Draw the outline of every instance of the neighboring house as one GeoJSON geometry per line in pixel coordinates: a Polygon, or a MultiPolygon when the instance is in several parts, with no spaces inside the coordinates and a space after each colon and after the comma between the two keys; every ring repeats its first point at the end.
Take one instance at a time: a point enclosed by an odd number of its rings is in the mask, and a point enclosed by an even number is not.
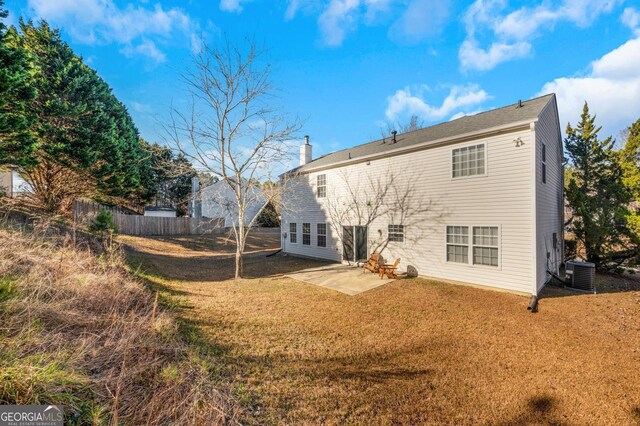
{"type": "Polygon", "coordinates": [[[144,216],[151,217],[177,217],[177,213],[175,208],[169,207],[144,206],[144,216]]]}
{"type": "Polygon", "coordinates": [[[401,257],[400,268],[422,275],[458,282],[477,284],[536,295],[548,280],[547,270],[557,273],[562,260],[563,246],[563,152],[555,94],[545,96],[339,151],[311,161],[311,146],[307,143],[301,147],[301,166],[283,175],[282,247],[285,253],[339,261],[360,261],[376,250],[389,262],[401,257]]]}
{"type": "Polygon", "coordinates": [[[0,170],[0,192],[9,197],[13,197],[13,185],[14,187],[13,170],[0,170]]]}
{"type": "MultiPolygon", "coordinates": [[[[238,209],[235,194],[226,181],[220,180],[200,190],[200,197],[201,213],[203,217],[212,218],[224,218],[225,222],[225,227],[232,227],[238,224],[238,209]]],[[[258,213],[259,213],[265,203],[265,197],[259,188],[252,187],[250,194],[247,195],[247,204],[244,215],[245,215],[244,223],[247,227],[258,213]]],[[[253,224],[257,227],[257,222],[253,224]]]]}

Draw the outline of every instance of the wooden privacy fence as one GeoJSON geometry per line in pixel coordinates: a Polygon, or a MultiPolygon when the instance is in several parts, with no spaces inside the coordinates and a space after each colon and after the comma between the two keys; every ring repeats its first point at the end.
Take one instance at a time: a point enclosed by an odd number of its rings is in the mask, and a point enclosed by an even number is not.
{"type": "Polygon", "coordinates": [[[129,235],[190,235],[215,233],[224,231],[224,219],[220,218],[211,219],[205,218],[175,217],[154,217],[134,215],[113,214],[114,222],[119,233],[129,235]]]}
{"type": "Polygon", "coordinates": [[[118,233],[128,235],[157,235],[161,236],[176,235],[191,235],[217,233],[224,233],[224,218],[212,218],[168,217],[153,217],[127,213],[122,209],[105,206],[95,203],[77,199],[73,204],[73,214],[75,225],[88,226],[101,210],[106,210],[112,213],[113,218],[118,233]]]}
{"type": "Polygon", "coordinates": [[[132,210],[127,209],[116,206],[107,206],[95,202],[84,200],[74,200],[72,209],[73,213],[74,223],[79,224],[86,225],[102,210],[110,212],[113,214],[132,215],[137,215],[137,213],[132,210]]]}

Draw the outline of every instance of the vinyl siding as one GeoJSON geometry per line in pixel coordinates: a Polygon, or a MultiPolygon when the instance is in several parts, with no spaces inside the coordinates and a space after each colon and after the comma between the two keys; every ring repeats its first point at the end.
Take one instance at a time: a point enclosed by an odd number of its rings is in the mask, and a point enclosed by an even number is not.
{"type": "Polygon", "coordinates": [[[536,150],[536,233],[537,237],[536,244],[537,248],[536,259],[536,283],[538,292],[548,279],[547,268],[557,274],[563,259],[563,245],[564,241],[563,230],[563,187],[564,183],[563,166],[563,148],[558,119],[555,97],[541,113],[538,121],[535,126],[536,150]],[[542,180],[542,148],[543,142],[546,147],[546,184],[542,180]],[[557,233],[557,246],[553,247],[553,233],[557,233]]]}
{"type": "Polygon", "coordinates": [[[298,244],[290,244],[288,237],[283,239],[283,250],[289,253],[338,261],[342,260],[342,225],[368,224],[368,251],[380,251],[389,262],[401,257],[400,269],[405,270],[410,265],[416,268],[420,275],[489,286],[528,293],[534,292],[534,206],[532,198],[534,192],[533,163],[535,143],[533,131],[527,129],[478,139],[470,142],[436,146],[420,151],[351,165],[296,177],[284,195],[283,232],[288,233],[290,221],[298,224],[298,244]],[[499,267],[494,267],[446,262],[446,225],[499,226],[499,267]],[[452,149],[485,142],[486,158],[486,175],[452,179],[452,149]],[[388,224],[405,225],[405,242],[386,242],[388,224]],[[384,198],[390,205],[388,210],[372,216],[363,211],[375,209],[379,188],[388,189],[384,198]],[[328,223],[327,248],[319,248],[316,244],[316,223],[328,223]],[[319,200],[315,195],[315,183],[317,174],[327,174],[327,197],[319,200]],[[302,222],[311,223],[311,246],[302,246],[302,222]],[[336,215],[336,206],[355,205],[360,209],[360,214],[336,215]],[[515,138],[520,138],[524,144],[516,147],[515,138]]]}

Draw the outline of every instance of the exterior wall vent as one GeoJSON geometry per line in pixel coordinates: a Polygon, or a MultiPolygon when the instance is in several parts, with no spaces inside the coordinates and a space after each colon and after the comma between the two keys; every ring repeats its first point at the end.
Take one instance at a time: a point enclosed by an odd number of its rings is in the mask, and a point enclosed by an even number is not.
{"type": "Polygon", "coordinates": [[[595,282],[595,264],[589,262],[569,261],[566,264],[566,273],[569,279],[570,286],[569,287],[575,290],[583,291],[592,293],[596,293],[595,282]]]}

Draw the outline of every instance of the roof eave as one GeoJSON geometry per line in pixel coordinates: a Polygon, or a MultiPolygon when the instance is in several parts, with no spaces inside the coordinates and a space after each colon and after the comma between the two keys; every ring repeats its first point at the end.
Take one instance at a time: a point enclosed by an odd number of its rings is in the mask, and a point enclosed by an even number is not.
{"type": "Polygon", "coordinates": [[[504,125],[444,138],[424,142],[407,147],[403,147],[371,155],[336,162],[306,169],[302,171],[296,171],[300,166],[282,174],[281,177],[292,174],[304,174],[311,173],[363,162],[419,151],[433,147],[462,142],[471,139],[490,136],[520,130],[524,130],[534,123],[538,121],[538,116],[534,118],[504,125]]]}

